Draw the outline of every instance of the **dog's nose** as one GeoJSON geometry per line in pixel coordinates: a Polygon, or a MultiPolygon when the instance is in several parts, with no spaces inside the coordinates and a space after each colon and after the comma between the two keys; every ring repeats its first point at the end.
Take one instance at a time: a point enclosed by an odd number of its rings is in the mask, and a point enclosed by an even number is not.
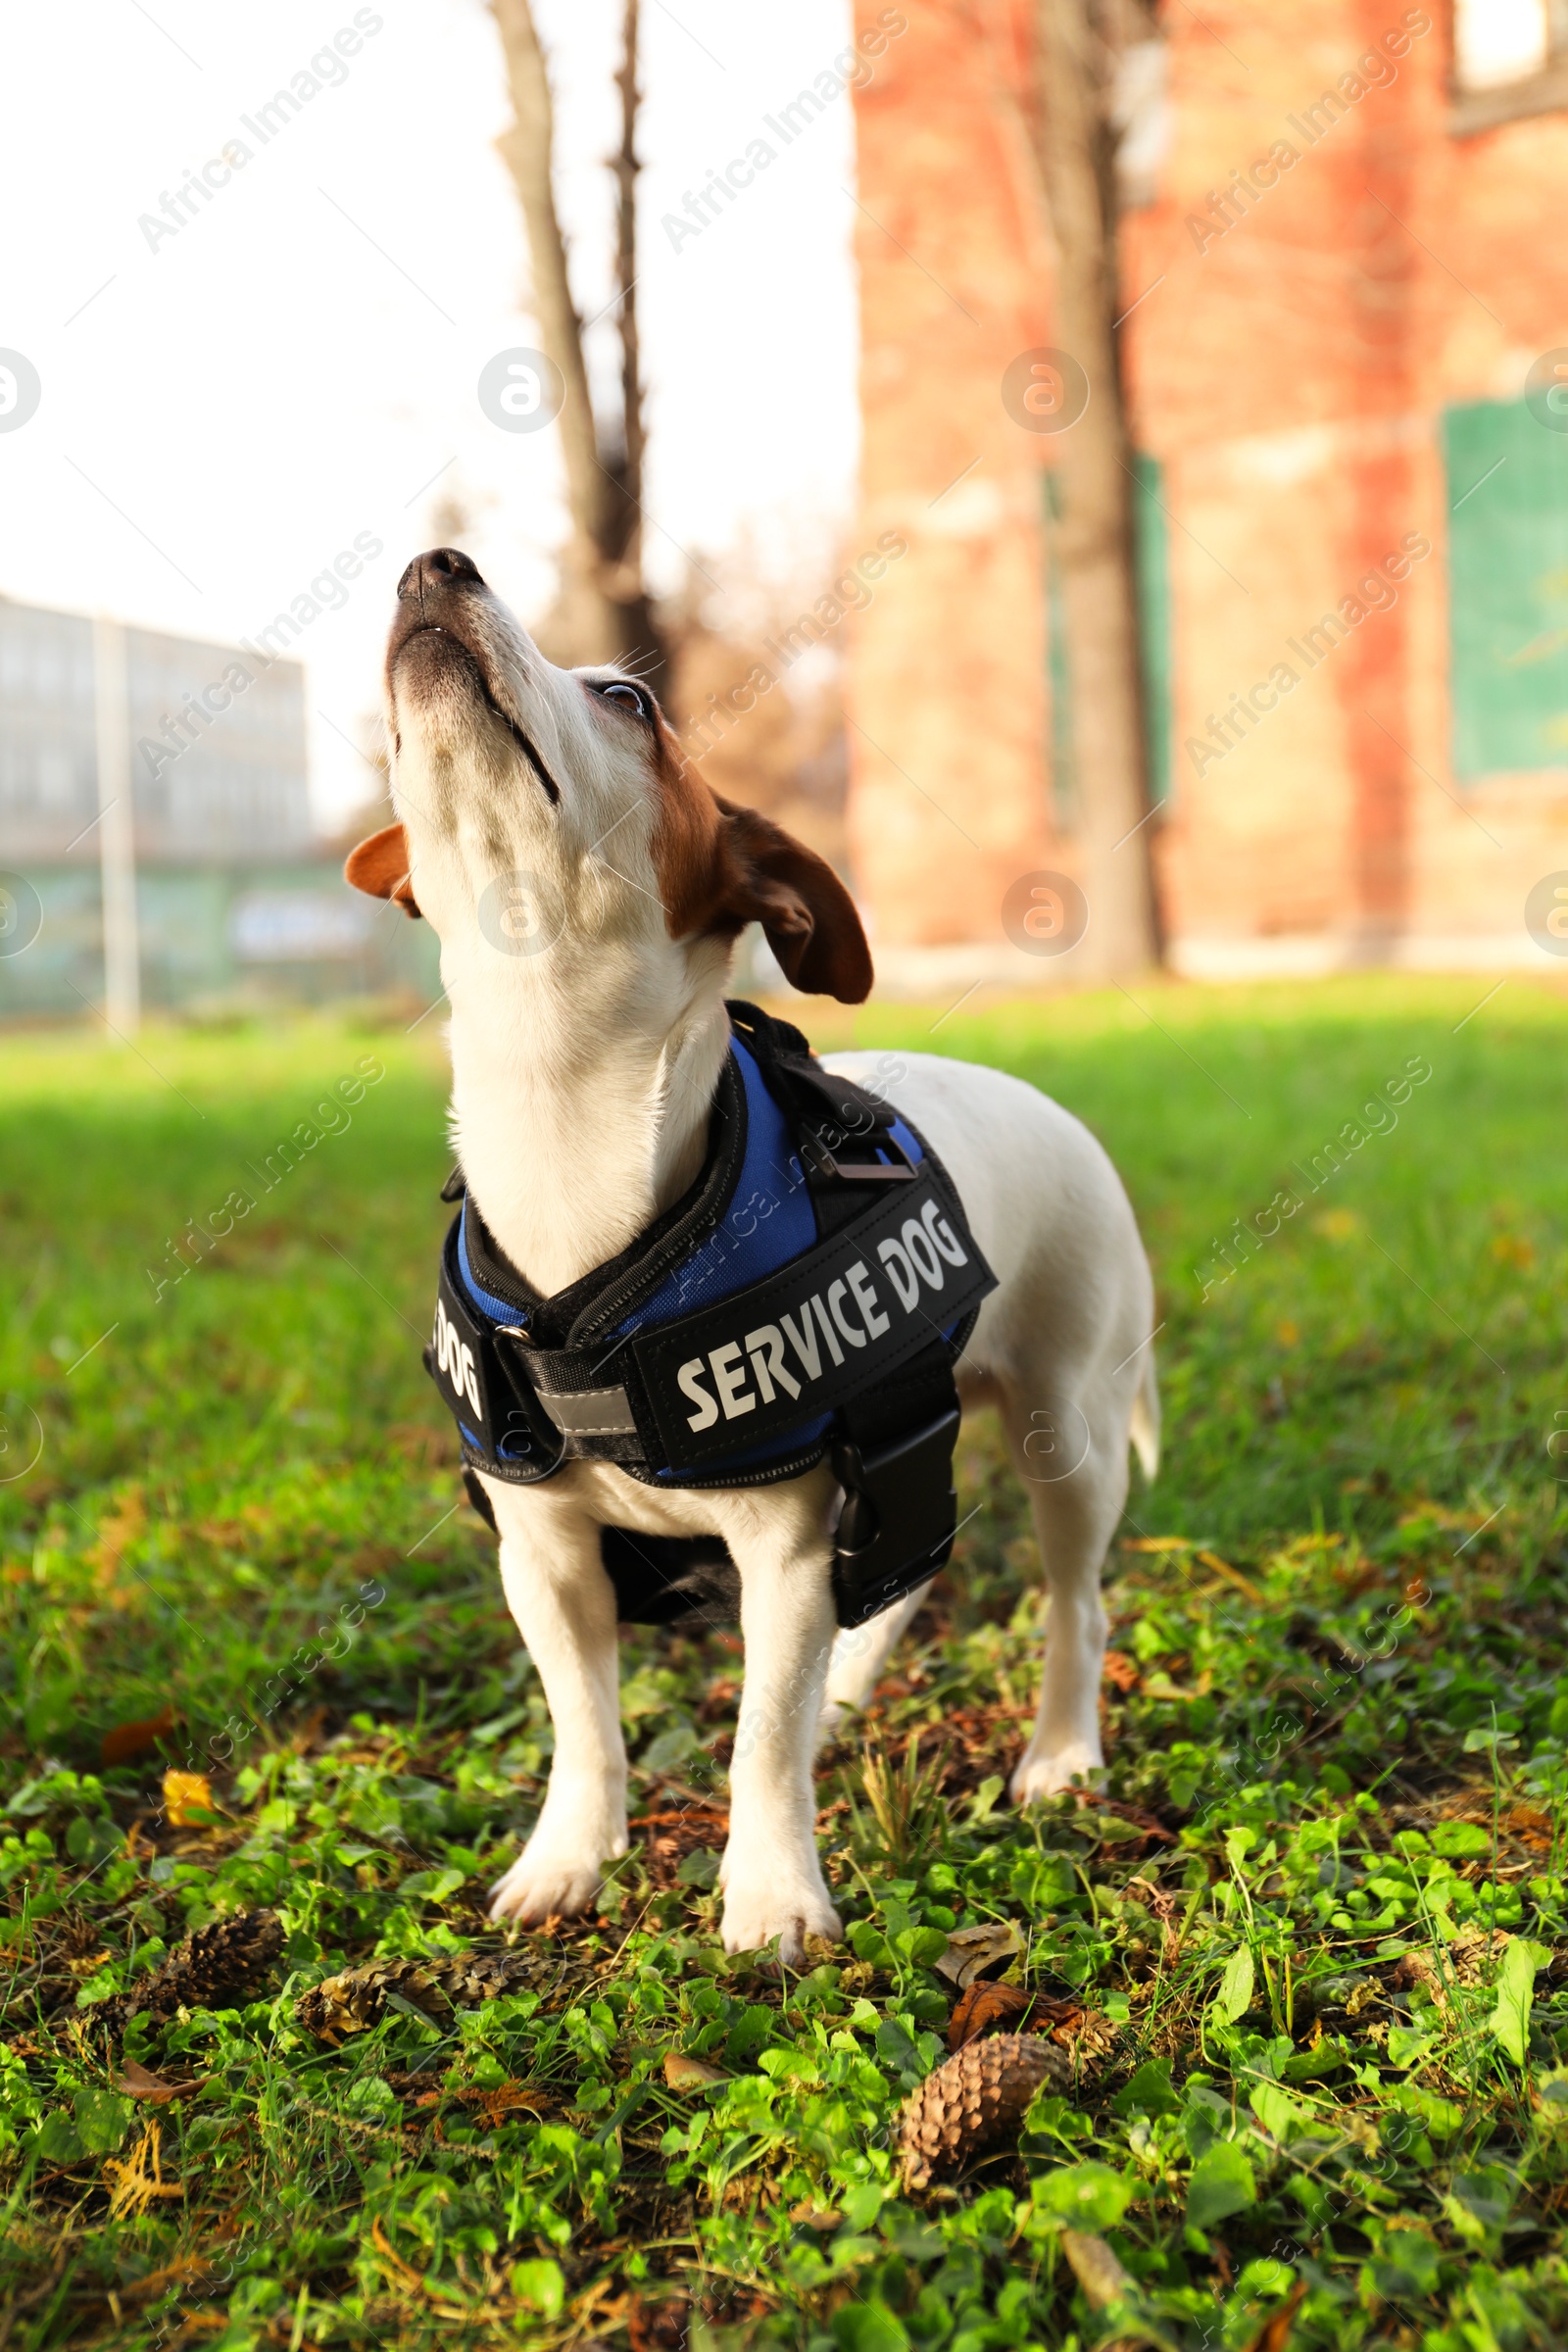
{"type": "Polygon", "coordinates": [[[484,585],[483,577],[469,557],[458,549],[438,548],[419,555],[409,564],[399,582],[397,593],[399,601],[409,601],[463,584],[484,585]]]}

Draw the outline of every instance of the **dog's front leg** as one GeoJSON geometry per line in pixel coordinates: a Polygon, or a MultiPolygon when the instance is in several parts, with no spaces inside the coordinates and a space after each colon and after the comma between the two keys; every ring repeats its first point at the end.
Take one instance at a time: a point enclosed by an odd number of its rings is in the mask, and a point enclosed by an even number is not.
{"type": "Polygon", "coordinates": [[[777,1938],[780,1958],[792,1967],[804,1964],[807,1934],[837,1939],[842,1931],[821,1873],[815,1844],[812,1750],[835,1624],[827,1552],[818,1513],[762,1526],[750,1542],[729,1541],[740,1571],[745,1670],[731,1776],[731,1821],[720,1880],[724,1889],[723,1941],[730,1951],[760,1949],[777,1938]]]}
{"type": "Polygon", "coordinates": [[[619,1718],[615,1595],[602,1563],[598,1526],[492,1485],[502,1535],[500,1567],[507,1602],[543,1683],[557,1741],[544,1806],[524,1851],[492,1889],[491,1917],[535,1925],[553,1915],[570,1915],[589,1907],[602,1882],[604,1860],[627,1851],[626,1764],[619,1718]]]}

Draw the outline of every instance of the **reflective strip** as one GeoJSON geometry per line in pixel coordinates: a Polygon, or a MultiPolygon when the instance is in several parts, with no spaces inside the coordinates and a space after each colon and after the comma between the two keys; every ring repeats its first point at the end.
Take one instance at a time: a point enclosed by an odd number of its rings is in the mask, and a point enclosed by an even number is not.
{"type": "Polygon", "coordinates": [[[541,1389],[535,1393],[562,1432],[578,1436],[634,1435],[637,1427],[623,1386],[566,1394],[552,1393],[541,1389]]]}

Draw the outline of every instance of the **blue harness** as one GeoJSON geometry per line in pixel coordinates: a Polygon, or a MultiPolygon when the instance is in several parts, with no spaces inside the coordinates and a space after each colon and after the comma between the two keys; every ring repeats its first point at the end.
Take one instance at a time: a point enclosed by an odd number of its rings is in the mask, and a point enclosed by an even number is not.
{"type": "MultiPolygon", "coordinates": [[[[797,1476],[830,1454],[846,1497],[835,1536],[834,1585],[840,1623],[858,1624],[927,1579],[950,1553],[956,1516],[950,1470],[958,1410],[952,1367],[994,1282],[945,1169],[909,1125],[860,1088],[820,1068],[798,1031],[747,1004],[731,1004],[732,1048],[719,1080],[705,1167],[688,1194],[609,1263],[546,1299],[507,1261],[466,1195],[445,1240],[428,1368],[458,1423],[469,1494],[495,1524],[478,1473],[513,1484],[539,1484],[573,1459],[611,1460],[643,1483],[689,1488],[759,1486],[797,1476]]],[[[733,1566],[718,1539],[661,1539],[606,1528],[602,1547],[624,1619],[659,1622],[734,1592],[733,1566]]],[[[456,1174],[443,1197],[464,1192],[456,1174]]]]}

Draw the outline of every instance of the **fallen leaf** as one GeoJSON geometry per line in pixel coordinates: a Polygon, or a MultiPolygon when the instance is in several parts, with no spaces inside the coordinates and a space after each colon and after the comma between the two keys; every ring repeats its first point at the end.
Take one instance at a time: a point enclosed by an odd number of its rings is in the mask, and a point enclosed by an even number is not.
{"type": "Polygon", "coordinates": [[[411,2285],[422,2292],[424,2287],[424,2278],[398,2254],[387,2237],[380,2220],[376,2218],[371,2227],[371,2242],[387,2263],[411,2285]]]}
{"type": "Polygon", "coordinates": [[[679,2294],[653,2302],[636,2295],[627,2306],[625,2316],[626,2332],[633,2352],[684,2352],[691,2335],[692,2307],[688,2298],[679,2294]]]}
{"type": "Polygon", "coordinates": [[[1307,2292],[1306,2282],[1298,2281],[1286,2302],[1275,2310],[1246,2347],[1246,2352],[1289,2352],[1294,2319],[1307,2292]]]}
{"type": "Polygon", "coordinates": [[[115,1766],[134,1760],[155,1750],[162,1740],[173,1736],[174,1718],[172,1704],[167,1703],[157,1716],[120,1724],[103,1735],[100,1744],[100,1760],[106,1766],[115,1766]]]}
{"type": "Polygon", "coordinates": [[[1140,1681],[1140,1668],[1126,1653],[1112,1649],[1105,1652],[1102,1665],[1104,1679],[1125,1693],[1135,1689],[1140,1681]]]}
{"type": "Polygon", "coordinates": [[[215,1809],[210,1780],[205,1775],[170,1769],[163,1775],[163,1798],[168,1821],[173,1827],[199,1826],[215,1809]]]}
{"type": "Polygon", "coordinates": [[[971,1983],[962,1993],[955,2009],[948,2029],[948,2049],[952,2054],[986,2033],[1020,2030],[1034,2006],[1033,1996],[1018,1986],[982,1980],[971,1983]]]}
{"type": "Polygon", "coordinates": [[[161,2124],[150,2123],[125,2162],[109,2156],[102,2167],[111,2184],[110,2216],[117,2220],[126,2213],[142,2214],[157,2199],[182,2199],[185,2193],[183,2181],[164,2180],[161,2157],[161,2124]]]}
{"type": "Polygon", "coordinates": [[[157,2104],[166,2104],[181,2096],[192,2094],[202,2088],[210,2078],[175,2082],[168,2081],[152,2073],[134,2059],[125,2059],[121,2071],[114,2079],[115,2088],[127,2095],[157,2104]]]}
{"type": "Polygon", "coordinates": [[[727,2082],[730,2078],[725,2072],[696,2057],[670,2052],[663,2059],[663,2071],[665,2082],[671,2088],[693,2090],[727,2082]]]}
{"type": "Polygon", "coordinates": [[[1089,2301],[1098,2309],[1103,2309],[1137,2294],[1136,2283],[1102,2237],[1065,2228],[1061,2233],[1062,2249],[1089,2301]]]}
{"type": "Polygon", "coordinates": [[[1197,1557],[1199,1561],[1226,1579],[1254,1601],[1262,1602],[1265,1596],[1256,1585],[1214,1552],[1204,1549],[1198,1551],[1197,1557]]]}
{"type": "Polygon", "coordinates": [[[527,2112],[541,2118],[545,2111],[537,2092],[528,2090],[519,2081],[514,2079],[492,2089],[477,2093],[458,2094],[490,2124],[497,2124],[514,2112],[527,2112]]]}
{"type": "Polygon", "coordinates": [[[1004,1921],[959,1930],[950,1936],[946,1951],[932,1962],[937,1972],[961,1988],[967,1986],[976,1977],[1024,1950],[1024,1940],[1015,1923],[1004,1921]]]}
{"type": "Polygon", "coordinates": [[[1086,2012],[1078,1998],[1056,1998],[1006,1984],[978,1979],[963,1990],[949,2023],[948,2046],[953,2053],[980,2035],[996,2032],[1026,2031],[1051,2034],[1055,2040],[1065,2041],[1086,2024],[1086,2012]]]}
{"type": "Polygon", "coordinates": [[[838,2208],[822,2207],[806,2200],[789,2209],[789,2218],[792,2223],[820,2232],[836,2229],[842,2220],[842,2215],[838,2208]]]}

